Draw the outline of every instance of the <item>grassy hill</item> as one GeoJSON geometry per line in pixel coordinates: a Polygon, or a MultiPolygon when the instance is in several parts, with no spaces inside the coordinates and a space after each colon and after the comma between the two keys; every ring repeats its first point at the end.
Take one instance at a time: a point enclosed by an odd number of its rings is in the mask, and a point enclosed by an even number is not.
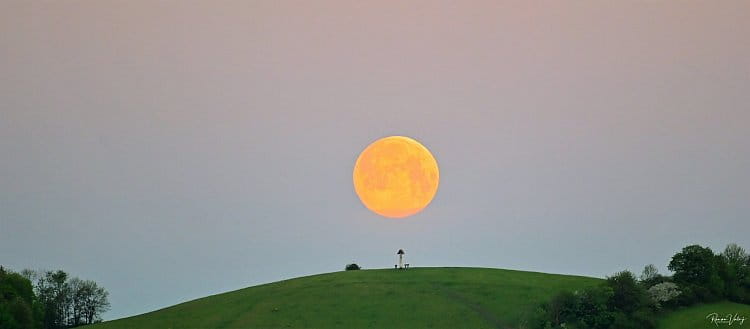
{"type": "MultiPolygon", "coordinates": [[[[304,277],[251,287],[195,300],[141,315],[107,322],[87,327],[94,329],[142,328],[334,328],[523,328],[524,320],[542,302],[561,290],[574,290],[602,283],[601,279],[585,277],[496,269],[472,268],[412,268],[403,272],[391,269],[338,272],[304,277]]],[[[659,329],[684,329],[717,328],[706,319],[706,315],[715,312],[720,314],[737,313],[750,318],[750,306],[723,302],[696,306],[669,313],[659,320],[659,329]]],[[[736,322],[732,327],[750,327],[750,319],[741,326],[736,322]]]]}
{"type": "Polygon", "coordinates": [[[728,302],[715,303],[699,305],[676,311],[666,315],[659,322],[659,329],[695,329],[718,328],[726,327],[729,328],[750,328],[750,305],[739,304],[728,302]],[[737,321],[731,325],[723,324],[716,325],[711,323],[706,317],[712,313],[717,313],[723,316],[731,313],[746,317],[748,319],[741,324],[737,321]]]}
{"type": "Polygon", "coordinates": [[[392,269],[339,272],[305,277],[252,287],[195,300],[146,314],[103,323],[88,328],[98,329],[137,328],[381,328],[516,328],[531,311],[558,291],[579,289],[601,283],[600,279],[584,277],[495,269],[471,268],[412,268],[403,272],[392,269]]]}

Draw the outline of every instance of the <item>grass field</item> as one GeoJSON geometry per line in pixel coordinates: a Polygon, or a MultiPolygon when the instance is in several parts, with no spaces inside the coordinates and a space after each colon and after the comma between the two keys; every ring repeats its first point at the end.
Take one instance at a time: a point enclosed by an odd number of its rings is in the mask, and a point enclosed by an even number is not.
{"type": "Polygon", "coordinates": [[[750,328],[750,305],[739,304],[728,302],[722,302],[720,303],[706,304],[695,306],[670,313],[660,319],[658,329],[697,329],[720,328],[750,328]],[[725,324],[714,324],[705,317],[712,313],[717,313],[724,317],[728,314],[737,314],[748,319],[743,323],[735,322],[731,325],[725,324]]]}
{"type": "Polygon", "coordinates": [[[558,291],[579,289],[601,283],[600,279],[585,277],[494,269],[470,268],[412,268],[405,271],[389,269],[340,272],[305,277],[247,288],[196,300],[142,315],[103,323],[88,328],[98,329],[135,328],[384,328],[517,328],[527,314],[558,291]]]}
{"type": "MultiPolygon", "coordinates": [[[[537,306],[560,290],[574,290],[602,283],[601,279],[586,277],[495,269],[471,268],[412,268],[403,272],[391,269],[338,272],[304,277],[252,287],[199,299],[141,315],[86,327],[95,329],[150,328],[346,328],[524,328],[524,321],[537,306]]],[[[718,328],[705,317],[714,312],[723,315],[734,313],[750,318],[750,306],[724,302],[697,306],[668,313],[659,320],[659,329],[683,329],[718,328]]],[[[717,327],[750,328],[750,319],[743,324],[735,322],[732,326],[721,325],[717,327]]]]}

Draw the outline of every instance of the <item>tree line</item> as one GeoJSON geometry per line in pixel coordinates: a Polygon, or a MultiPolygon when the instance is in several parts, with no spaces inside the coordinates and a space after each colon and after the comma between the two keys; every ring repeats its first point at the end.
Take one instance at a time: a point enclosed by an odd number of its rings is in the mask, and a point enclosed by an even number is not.
{"type": "Polygon", "coordinates": [[[0,329],[55,329],[70,328],[102,321],[101,315],[109,309],[108,292],[94,281],[71,277],[65,271],[42,271],[24,270],[19,273],[11,271],[0,266],[0,329]]]}
{"type": "Polygon", "coordinates": [[[697,245],[688,245],[673,256],[667,267],[674,275],[661,275],[653,264],[647,265],[639,277],[629,271],[623,271],[606,278],[603,284],[580,291],[559,293],[550,300],[542,304],[531,318],[531,327],[541,329],[567,328],[608,329],[651,329],[656,327],[655,318],[664,312],[699,303],[727,300],[739,303],[750,304],[750,257],[744,248],[732,243],[727,246],[722,253],[715,254],[710,248],[697,245]]]}

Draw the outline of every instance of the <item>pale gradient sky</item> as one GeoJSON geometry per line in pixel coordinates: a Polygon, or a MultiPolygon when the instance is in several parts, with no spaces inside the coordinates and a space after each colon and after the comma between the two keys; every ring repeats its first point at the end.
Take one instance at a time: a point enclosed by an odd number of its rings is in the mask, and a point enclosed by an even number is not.
{"type": "Polygon", "coordinates": [[[340,270],[352,260],[367,268],[392,267],[397,249],[403,247],[412,266],[479,266],[598,276],[655,263],[664,273],[670,256],[686,244],[699,243],[719,250],[732,241],[750,248],[750,2],[746,1],[516,1],[337,1],[6,1],[0,5],[0,264],[13,268],[58,268],[98,282],[110,290],[112,306],[108,319],[141,313],[202,296],[303,275],[340,270]],[[380,218],[363,207],[352,190],[352,169],[359,152],[372,141],[391,134],[414,137],[431,150],[441,167],[439,194],[425,211],[404,221],[380,218]]]}

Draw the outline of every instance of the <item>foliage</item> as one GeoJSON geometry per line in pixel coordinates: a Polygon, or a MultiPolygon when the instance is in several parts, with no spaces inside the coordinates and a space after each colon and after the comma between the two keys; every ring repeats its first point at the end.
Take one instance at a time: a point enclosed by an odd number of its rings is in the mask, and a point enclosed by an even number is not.
{"type": "Polygon", "coordinates": [[[355,263],[351,263],[353,264],[347,264],[345,267],[345,269],[346,271],[359,270],[361,269],[360,266],[355,263]]]}
{"type": "Polygon", "coordinates": [[[31,284],[28,280],[21,275],[7,270],[0,266],[0,329],[29,329],[36,328],[37,324],[34,317],[33,308],[35,300],[31,284]]]}
{"type": "Polygon", "coordinates": [[[744,303],[750,303],[750,258],[744,248],[733,243],[728,245],[721,254],[715,254],[708,248],[697,245],[687,246],[674,256],[669,265],[669,269],[675,272],[673,279],[683,293],[678,298],[679,305],[688,305],[715,301],[723,299],[744,303]]]}
{"type": "Polygon", "coordinates": [[[24,270],[20,273],[11,272],[0,266],[0,329],[34,329],[39,328],[48,329],[69,328],[101,321],[101,314],[109,310],[108,293],[103,287],[99,287],[94,281],[71,278],[63,270],[38,272],[30,270],[24,270]]]}
{"type": "Polygon", "coordinates": [[[67,310],[65,304],[68,293],[68,288],[66,284],[68,276],[64,271],[59,270],[57,271],[47,271],[40,275],[37,275],[38,279],[35,288],[36,293],[44,310],[43,327],[51,329],[61,328],[65,327],[65,311],[67,310]]]}
{"type": "Polygon", "coordinates": [[[646,289],[650,288],[655,285],[668,282],[673,282],[673,280],[671,276],[667,276],[659,274],[656,274],[656,275],[646,280],[643,280],[639,281],[640,285],[641,285],[646,289]]]}
{"type": "Polygon", "coordinates": [[[671,282],[663,282],[653,286],[648,289],[648,293],[652,300],[656,303],[657,307],[660,307],[674,300],[678,296],[680,295],[680,291],[677,285],[671,282]]]}
{"type": "Polygon", "coordinates": [[[657,268],[654,264],[650,264],[645,266],[643,271],[639,278],[639,282],[646,290],[658,284],[669,282],[672,282],[672,277],[663,275],[659,273],[657,268]]]}
{"type": "Polygon", "coordinates": [[[104,288],[98,286],[95,281],[87,280],[82,280],[75,278],[69,281],[70,291],[70,299],[68,307],[70,307],[70,314],[69,323],[74,326],[84,324],[89,324],[97,322],[101,320],[100,315],[109,308],[108,293],[104,288]]]}
{"type": "Polygon", "coordinates": [[[536,328],[584,328],[591,329],[636,328],[641,329],[654,328],[653,315],[653,305],[644,288],[638,282],[633,274],[627,270],[609,277],[602,285],[586,289],[580,292],[562,292],[558,294],[540,308],[541,320],[534,323],[536,328]]]}
{"type": "Polygon", "coordinates": [[[723,265],[723,259],[715,255],[710,248],[697,245],[691,245],[682,249],[682,251],[674,255],[668,266],[669,270],[674,272],[673,279],[683,290],[681,297],[681,304],[686,305],[692,304],[698,302],[707,302],[719,300],[724,294],[724,283],[720,275],[720,270],[723,265]]]}
{"type": "Polygon", "coordinates": [[[600,287],[596,287],[585,290],[579,295],[580,302],[578,306],[579,310],[578,309],[579,320],[583,328],[607,328],[614,318],[615,312],[607,308],[607,302],[613,297],[614,291],[609,287],[604,286],[600,287]]]}
{"type": "Polygon", "coordinates": [[[750,256],[748,254],[745,249],[735,243],[730,243],[724,250],[721,255],[726,260],[728,264],[741,265],[747,265],[750,260],[750,256]]]}
{"type": "Polygon", "coordinates": [[[724,294],[727,299],[737,302],[750,303],[750,257],[744,249],[736,244],[732,243],[727,246],[720,256],[723,264],[720,268],[720,275],[724,281],[724,294]]]}
{"type": "Polygon", "coordinates": [[[612,276],[607,278],[606,283],[613,291],[613,295],[609,300],[609,305],[611,309],[621,311],[628,315],[633,315],[636,311],[652,306],[651,301],[643,287],[639,285],[633,273],[628,271],[621,271],[612,276]]]}
{"type": "Polygon", "coordinates": [[[558,328],[574,320],[577,315],[578,300],[576,295],[569,291],[563,291],[556,295],[547,303],[542,306],[543,311],[546,313],[544,324],[545,327],[558,328]]]}
{"type": "Polygon", "coordinates": [[[650,281],[659,276],[658,270],[656,266],[654,264],[650,264],[645,266],[640,277],[640,281],[650,281]]]}

